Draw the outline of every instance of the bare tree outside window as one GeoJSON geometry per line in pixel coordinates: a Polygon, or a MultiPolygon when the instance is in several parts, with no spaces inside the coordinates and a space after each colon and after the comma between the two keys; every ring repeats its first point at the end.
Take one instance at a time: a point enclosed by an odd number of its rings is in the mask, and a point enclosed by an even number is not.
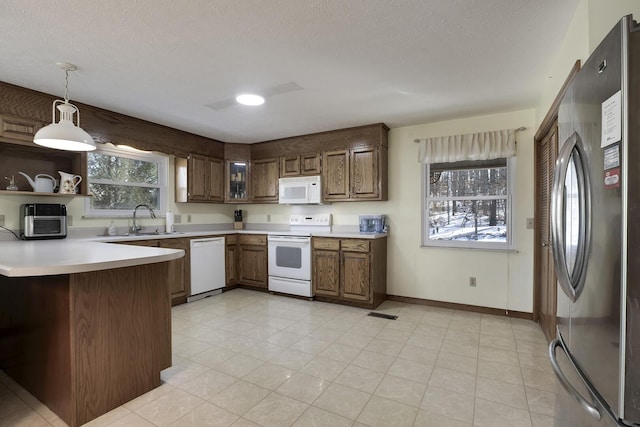
{"type": "Polygon", "coordinates": [[[470,161],[430,165],[429,172],[424,183],[427,187],[425,204],[426,230],[425,243],[439,241],[498,243],[504,245],[509,242],[509,222],[510,218],[509,193],[509,169],[505,158],[488,161],[470,161]]]}

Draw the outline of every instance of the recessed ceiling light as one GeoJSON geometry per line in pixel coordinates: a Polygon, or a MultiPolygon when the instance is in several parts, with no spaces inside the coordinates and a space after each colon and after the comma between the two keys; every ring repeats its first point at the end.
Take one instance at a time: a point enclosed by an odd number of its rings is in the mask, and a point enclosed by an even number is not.
{"type": "Polygon", "coordinates": [[[241,104],[245,105],[254,106],[262,105],[265,101],[265,99],[261,96],[253,94],[241,94],[236,97],[236,101],[241,104]]]}

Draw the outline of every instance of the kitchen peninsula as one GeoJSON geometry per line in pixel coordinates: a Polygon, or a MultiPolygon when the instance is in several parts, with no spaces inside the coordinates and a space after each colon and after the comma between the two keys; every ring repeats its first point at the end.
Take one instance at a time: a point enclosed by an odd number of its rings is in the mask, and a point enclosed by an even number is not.
{"type": "Polygon", "coordinates": [[[128,246],[65,239],[56,241],[1,242],[0,249],[0,367],[72,427],[79,426],[120,405],[160,385],[160,371],[171,366],[171,320],[168,272],[170,262],[185,255],[182,250],[128,246]]]}

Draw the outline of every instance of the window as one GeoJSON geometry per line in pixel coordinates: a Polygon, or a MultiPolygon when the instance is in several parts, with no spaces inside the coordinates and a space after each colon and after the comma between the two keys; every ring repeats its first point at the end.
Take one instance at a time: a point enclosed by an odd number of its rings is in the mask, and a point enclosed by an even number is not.
{"type": "Polygon", "coordinates": [[[423,186],[425,195],[424,199],[423,220],[424,228],[423,245],[428,246],[442,246],[493,249],[509,249],[513,248],[512,218],[513,214],[511,205],[515,162],[515,157],[490,160],[428,164],[424,165],[424,173],[423,186]]]}
{"type": "Polygon", "coordinates": [[[99,146],[97,150],[87,153],[87,172],[89,188],[92,197],[86,198],[85,213],[89,216],[129,216],[137,204],[146,204],[159,214],[163,214],[166,209],[166,196],[168,161],[167,156],[131,149],[104,147],[99,146]]]}

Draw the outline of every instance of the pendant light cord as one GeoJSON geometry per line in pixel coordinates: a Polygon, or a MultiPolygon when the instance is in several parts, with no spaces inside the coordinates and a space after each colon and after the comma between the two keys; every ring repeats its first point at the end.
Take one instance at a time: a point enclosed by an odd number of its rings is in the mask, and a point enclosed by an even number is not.
{"type": "Polygon", "coordinates": [[[65,92],[64,99],[66,104],[70,103],[69,102],[68,91],[68,82],[69,70],[65,69],[65,92]]]}

